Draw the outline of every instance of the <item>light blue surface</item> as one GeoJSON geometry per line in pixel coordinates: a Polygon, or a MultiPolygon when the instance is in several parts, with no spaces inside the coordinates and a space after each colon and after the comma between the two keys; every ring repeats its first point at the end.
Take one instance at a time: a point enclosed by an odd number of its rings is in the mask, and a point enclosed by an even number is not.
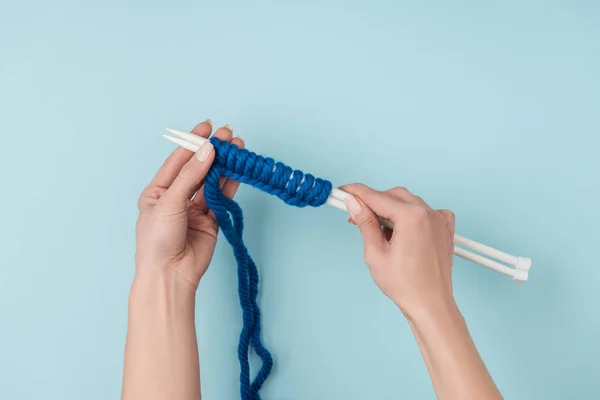
{"type": "MultiPolygon", "coordinates": [[[[592,399],[600,392],[600,270],[597,251],[599,245],[600,7],[594,2],[511,1],[507,2],[430,2],[418,5],[395,2],[257,2],[141,1],[37,1],[0,2],[1,249],[0,256],[0,397],[4,399],[116,399],[120,394],[128,289],[132,277],[137,196],[173,147],[159,136],[166,126],[187,130],[204,118],[233,125],[252,149],[340,184],[359,180],[380,189],[403,184],[436,206],[455,210],[458,233],[535,261],[526,286],[464,260],[456,259],[454,276],[455,294],[488,367],[507,399],[592,399]]],[[[400,313],[376,288],[362,262],[359,235],[339,211],[329,208],[297,210],[248,187],[238,197],[246,213],[248,246],[261,271],[265,341],[274,354],[277,366],[263,393],[265,399],[431,399],[435,396],[417,347],[400,313]]],[[[238,393],[237,339],[241,322],[233,260],[229,246],[221,239],[214,262],[199,287],[197,317],[204,399],[237,399],[238,393]]]]}

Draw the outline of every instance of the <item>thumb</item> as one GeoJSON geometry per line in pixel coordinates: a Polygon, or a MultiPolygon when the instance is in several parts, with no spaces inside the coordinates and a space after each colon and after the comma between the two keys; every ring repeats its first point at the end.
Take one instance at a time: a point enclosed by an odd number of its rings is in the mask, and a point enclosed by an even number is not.
{"type": "Polygon", "coordinates": [[[386,243],[385,237],[378,219],[375,213],[357,198],[353,196],[348,196],[345,201],[346,207],[354,222],[358,227],[362,235],[366,252],[368,248],[383,248],[386,243]]]}
{"type": "Polygon", "coordinates": [[[169,205],[170,211],[183,212],[187,208],[187,204],[199,187],[211,166],[214,160],[215,154],[214,147],[211,142],[205,141],[199,148],[193,157],[184,165],[172,184],[161,198],[161,200],[164,204],[169,205]]]}

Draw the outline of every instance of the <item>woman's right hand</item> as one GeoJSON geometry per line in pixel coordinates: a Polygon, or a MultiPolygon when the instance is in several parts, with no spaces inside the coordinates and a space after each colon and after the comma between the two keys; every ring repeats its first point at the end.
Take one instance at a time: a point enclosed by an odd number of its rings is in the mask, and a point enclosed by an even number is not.
{"type": "Polygon", "coordinates": [[[452,266],[454,227],[454,214],[448,210],[434,210],[421,199],[404,188],[399,187],[380,192],[359,184],[352,184],[342,188],[354,196],[345,201],[352,220],[360,229],[364,242],[364,256],[374,280],[381,290],[398,305],[408,320],[426,364],[438,398],[443,399],[501,399],[502,397],[485,366],[470,335],[465,321],[456,304],[452,293],[451,270],[452,266]],[[376,214],[394,222],[394,231],[382,230],[376,214]]]}
{"type": "Polygon", "coordinates": [[[361,232],[364,242],[364,257],[374,280],[383,293],[395,302],[410,320],[416,313],[431,311],[439,306],[446,307],[454,304],[451,279],[454,227],[454,214],[448,210],[433,210],[422,199],[401,186],[384,191],[377,191],[360,184],[343,186],[343,190],[353,195],[347,199],[346,205],[351,217],[351,221],[357,225],[361,232]],[[376,214],[395,223],[394,231],[382,230],[376,214]]]}

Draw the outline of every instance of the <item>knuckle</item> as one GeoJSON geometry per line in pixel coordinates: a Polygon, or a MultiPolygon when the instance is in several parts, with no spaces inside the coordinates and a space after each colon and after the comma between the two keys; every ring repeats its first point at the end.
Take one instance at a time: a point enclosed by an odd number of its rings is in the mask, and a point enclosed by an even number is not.
{"type": "Polygon", "coordinates": [[[440,222],[444,224],[446,223],[447,219],[446,215],[444,213],[435,212],[432,216],[433,219],[440,222]]]}
{"type": "Polygon", "coordinates": [[[139,211],[151,205],[155,205],[162,196],[167,189],[153,186],[149,186],[145,188],[139,197],[137,203],[139,211]]]}
{"type": "Polygon", "coordinates": [[[454,229],[455,221],[455,214],[450,210],[442,210],[442,212],[436,214],[440,215],[440,219],[443,223],[445,225],[451,229],[453,230],[454,229]]]}
{"type": "Polygon", "coordinates": [[[410,194],[409,190],[406,188],[401,186],[397,186],[389,190],[393,193],[399,195],[403,195],[410,194]]]}
{"type": "Polygon", "coordinates": [[[193,166],[188,163],[189,164],[184,165],[181,170],[179,174],[181,178],[185,180],[192,179],[195,174],[195,170],[193,166]]]}
{"type": "Polygon", "coordinates": [[[379,223],[376,218],[374,218],[370,216],[361,216],[363,217],[359,217],[357,223],[361,230],[366,229],[368,229],[379,223]]]}

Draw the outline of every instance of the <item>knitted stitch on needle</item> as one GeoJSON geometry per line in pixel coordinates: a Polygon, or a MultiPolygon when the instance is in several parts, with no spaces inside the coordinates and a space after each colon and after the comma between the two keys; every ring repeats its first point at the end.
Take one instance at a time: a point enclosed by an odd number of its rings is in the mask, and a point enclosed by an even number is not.
{"type": "Polygon", "coordinates": [[[325,203],[332,189],[330,182],[291,168],[284,164],[265,157],[212,137],[210,140],[215,149],[215,160],[204,182],[204,195],[208,206],[213,212],[224,235],[232,247],[238,266],[238,290],[243,319],[243,324],[238,347],[238,357],[241,369],[240,376],[240,392],[242,400],[260,400],[259,391],[271,371],[273,364],[272,356],[262,343],[260,335],[261,326],[260,311],[257,301],[259,277],[256,265],[250,256],[243,240],[243,212],[237,202],[224,196],[219,185],[219,177],[224,176],[250,185],[282,199],[286,204],[301,207],[309,206],[318,207],[325,203]],[[250,381],[249,351],[251,346],[262,361],[262,365],[254,380],[250,381]]]}

